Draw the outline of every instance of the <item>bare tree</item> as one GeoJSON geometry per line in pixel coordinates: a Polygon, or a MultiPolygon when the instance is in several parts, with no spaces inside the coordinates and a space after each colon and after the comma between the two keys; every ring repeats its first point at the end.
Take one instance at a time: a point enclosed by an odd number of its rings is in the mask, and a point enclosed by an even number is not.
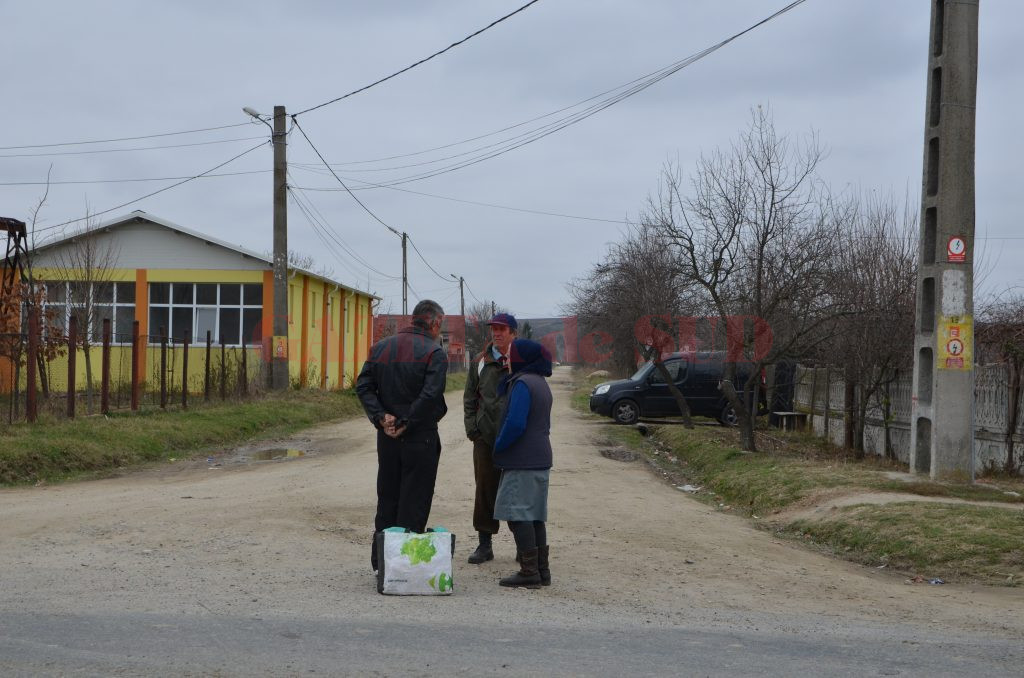
{"type": "Polygon", "coordinates": [[[495,313],[508,313],[509,311],[503,307],[499,306],[493,301],[485,300],[467,308],[465,320],[466,328],[466,354],[472,359],[484,350],[490,340],[490,330],[487,324],[495,313]]]}
{"type": "MultiPolygon", "coordinates": [[[[326,278],[331,278],[334,274],[334,269],[326,265],[322,265],[318,264],[316,258],[312,255],[295,250],[289,249],[287,261],[289,267],[312,273],[315,275],[326,278]]],[[[272,253],[268,251],[264,251],[264,256],[269,260],[273,259],[272,253]]]]}
{"type": "Polygon", "coordinates": [[[82,348],[85,367],[87,392],[87,411],[93,412],[94,387],[91,357],[91,348],[101,337],[103,320],[107,318],[113,320],[114,280],[119,251],[113,240],[98,231],[91,219],[87,218],[81,231],[55,252],[53,282],[68,284],[66,301],[69,317],[75,317],[78,329],[77,346],[68,348],[82,348]]]}
{"type": "MultiPolygon", "coordinates": [[[[17,282],[0,301],[0,356],[9,359],[14,369],[13,393],[17,394],[20,389],[21,368],[25,365],[26,354],[23,338],[28,330],[25,326],[30,314],[35,315],[39,333],[36,356],[37,378],[42,387],[43,397],[49,397],[48,364],[66,352],[57,330],[57,320],[54,313],[47,310],[44,303],[46,299],[44,288],[36,284],[31,255],[24,263],[24,279],[17,282]]],[[[34,207],[27,229],[29,252],[35,251],[36,229],[40,215],[48,197],[51,166],[47,176],[46,189],[34,207]]],[[[8,421],[12,421],[15,414],[15,401],[12,397],[8,421]]]]}
{"type": "Polygon", "coordinates": [[[686,426],[692,428],[689,407],[663,362],[664,355],[677,350],[674,322],[683,314],[683,285],[679,272],[662,236],[650,225],[641,223],[631,227],[621,242],[610,245],[604,260],[593,268],[589,275],[570,284],[569,289],[573,299],[567,310],[576,316],[584,330],[605,332],[613,339],[613,361],[619,371],[631,370],[635,367],[637,353],[654,364],[676,402],[686,426]]]}
{"type": "MultiPolygon", "coordinates": [[[[838,261],[835,290],[848,314],[839,320],[836,336],[827,343],[833,361],[842,367],[847,393],[847,410],[846,444],[854,449],[859,459],[864,453],[864,433],[867,410],[873,404],[888,408],[888,388],[913,362],[914,313],[917,269],[917,217],[908,200],[899,201],[892,196],[873,192],[850,196],[837,212],[836,221],[842,224],[840,244],[835,253],[838,261]]],[[[893,457],[887,441],[886,456],[893,457]]]]}
{"type": "Polygon", "coordinates": [[[770,113],[759,107],[753,111],[750,125],[727,150],[719,149],[698,159],[687,195],[677,166],[664,169],[658,194],[650,200],[643,219],[663,236],[674,252],[680,277],[691,293],[700,296],[724,327],[733,327],[722,390],[738,414],[742,449],[755,451],[754,422],[749,403],[741,402],[736,386],[737,358],[751,363],[744,391],[756,395],[763,366],[781,358],[798,355],[828,336],[840,309],[835,290],[834,252],[839,230],[831,215],[829,190],[815,177],[823,152],[814,134],[802,142],[777,133],[770,113]],[[736,318],[746,318],[739,327],[736,318]]]}

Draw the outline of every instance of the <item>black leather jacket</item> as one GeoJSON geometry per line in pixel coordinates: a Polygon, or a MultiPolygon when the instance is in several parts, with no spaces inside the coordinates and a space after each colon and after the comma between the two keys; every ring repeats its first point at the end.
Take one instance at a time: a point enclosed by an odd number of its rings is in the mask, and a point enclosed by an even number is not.
{"type": "Polygon", "coordinates": [[[407,426],[406,434],[437,429],[437,422],[448,412],[444,397],[448,363],[443,348],[424,330],[414,326],[405,328],[373,345],[357,379],[356,392],[369,419],[380,429],[383,415],[390,413],[396,417],[398,427],[407,426]]]}

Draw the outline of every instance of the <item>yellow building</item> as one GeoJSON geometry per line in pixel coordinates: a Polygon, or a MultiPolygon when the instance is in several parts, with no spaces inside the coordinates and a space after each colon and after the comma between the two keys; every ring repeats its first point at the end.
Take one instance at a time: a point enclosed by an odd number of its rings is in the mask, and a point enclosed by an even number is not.
{"type": "MultiPolygon", "coordinates": [[[[129,364],[134,321],[140,334],[139,380],[152,384],[160,363],[156,360],[163,332],[177,345],[174,364],[181,365],[182,339],[189,334],[189,391],[202,391],[207,336],[217,352],[223,344],[235,353],[245,351],[250,380],[268,374],[273,311],[272,262],[266,257],[137,210],[43,246],[30,253],[35,280],[46,283],[46,310],[54,325],[63,330],[75,315],[79,333],[88,332],[93,346],[100,346],[104,319],[110,319],[112,328],[112,364],[129,364]]],[[[290,268],[288,284],[288,355],[292,383],[311,387],[334,388],[351,386],[372,344],[372,307],[376,297],[312,272],[290,268]]],[[[66,387],[67,357],[50,365],[51,386],[56,390],[66,387]]],[[[76,354],[76,382],[80,389],[85,382],[85,362],[80,348],[76,354]]],[[[100,380],[99,350],[93,351],[91,363],[94,380],[100,380]]]]}

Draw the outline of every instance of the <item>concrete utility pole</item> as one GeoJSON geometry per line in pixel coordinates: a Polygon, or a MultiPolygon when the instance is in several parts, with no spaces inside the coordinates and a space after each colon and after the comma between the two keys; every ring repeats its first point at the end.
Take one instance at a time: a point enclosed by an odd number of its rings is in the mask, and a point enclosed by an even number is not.
{"type": "Polygon", "coordinates": [[[407,264],[407,233],[401,232],[402,244],[402,277],[403,281],[402,285],[402,312],[403,316],[408,316],[408,287],[407,264]]]}
{"type": "Polygon", "coordinates": [[[289,386],[288,353],[288,282],[287,205],[287,186],[286,179],[287,167],[286,144],[286,110],[284,106],[275,106],[273,134],[274,160],[273,254],[273,324],[272,389],[283,390],[289,386]]]}
{"type": "MultiPolygon", "coordinates": [[[[458,280],[460,288],[460,316],[465,317],[464,292],[464,278],[460,276],[458,280]]],[[[455,277],[454,275],[451,277],[455,277]]]]}
{"type": "Polygon", "coordinates": [[[975,120],[977,76],[979,0],[933,0],[928,79],[915,348],[913,387],[910,463],[911,472],[928,473],[932,479],[948,478],[974,481],[973,261],[975,222],[975,120]]]}

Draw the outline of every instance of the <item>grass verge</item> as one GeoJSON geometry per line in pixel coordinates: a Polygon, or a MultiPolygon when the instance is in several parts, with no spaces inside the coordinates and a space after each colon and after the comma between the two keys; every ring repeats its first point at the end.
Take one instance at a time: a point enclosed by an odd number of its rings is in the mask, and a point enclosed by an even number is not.
{"type": "MultiPolygon", "coordinates": [[[[255,438],[285,435],[322,422],[361,416],[363,411],[354,391],[323,391],[309,389],[287,391],[248,401],[205,404],[199,403],[187,410],[149,411],[77,418],[73,420],[42,419],[35,424],[17,424],[0,430],[0,484],[9,485],[59,481],[75,478],[98,477],[127,467],[244,443],[255,438]]],[[[449,397],[462,392],[466,374],[453,373],[448,378],[449,397]]]]}
{"type": "MultiPolygon", "coordinates": [[[[698,426],[689,430],[679,426],[654,424],[645,439],[635,428],[609,424],[603,432],[610,442],[639,451],[669,483],[702,488],[691,496],[720,508],[756,517],[759,526],[853,561],[877,566],[885,564],[899,570],[945,580],[970,580],[993,584],[1020,585],[1024,576],[1024,479],[985,479],[974,486],[894,479],[888,472],[906,470],[891,462],[870,458],[862,460],[811,435],[760,431],[758,445],[764,450],[751,455],[740,450],[736,431],[716,426],[698,426]],[[830,512],[826,519],[798,520],[770,517],[790,509],[815,504],[817,499],[828,495],[894,492],[974,501],[1018,504],[1021,508],[916,502],[863,505],[830,512]]],[[[573,407],[590,417],[587,399],[593,384],[578,374],[573,399],[573,407]]]]}
{"type": "Polygon", "coordinates": [[[839,509],[839,515],[826,520],[793,522],[789,528],[799,535],[806,535],[857,562],[878,567],[888,566],[945,580],[972,579],[1012,586],[1020,585],[1024,576],[1024,513],[982,506],[957,506],[911,502],[885,505],[861,505],[839,509]]]}

